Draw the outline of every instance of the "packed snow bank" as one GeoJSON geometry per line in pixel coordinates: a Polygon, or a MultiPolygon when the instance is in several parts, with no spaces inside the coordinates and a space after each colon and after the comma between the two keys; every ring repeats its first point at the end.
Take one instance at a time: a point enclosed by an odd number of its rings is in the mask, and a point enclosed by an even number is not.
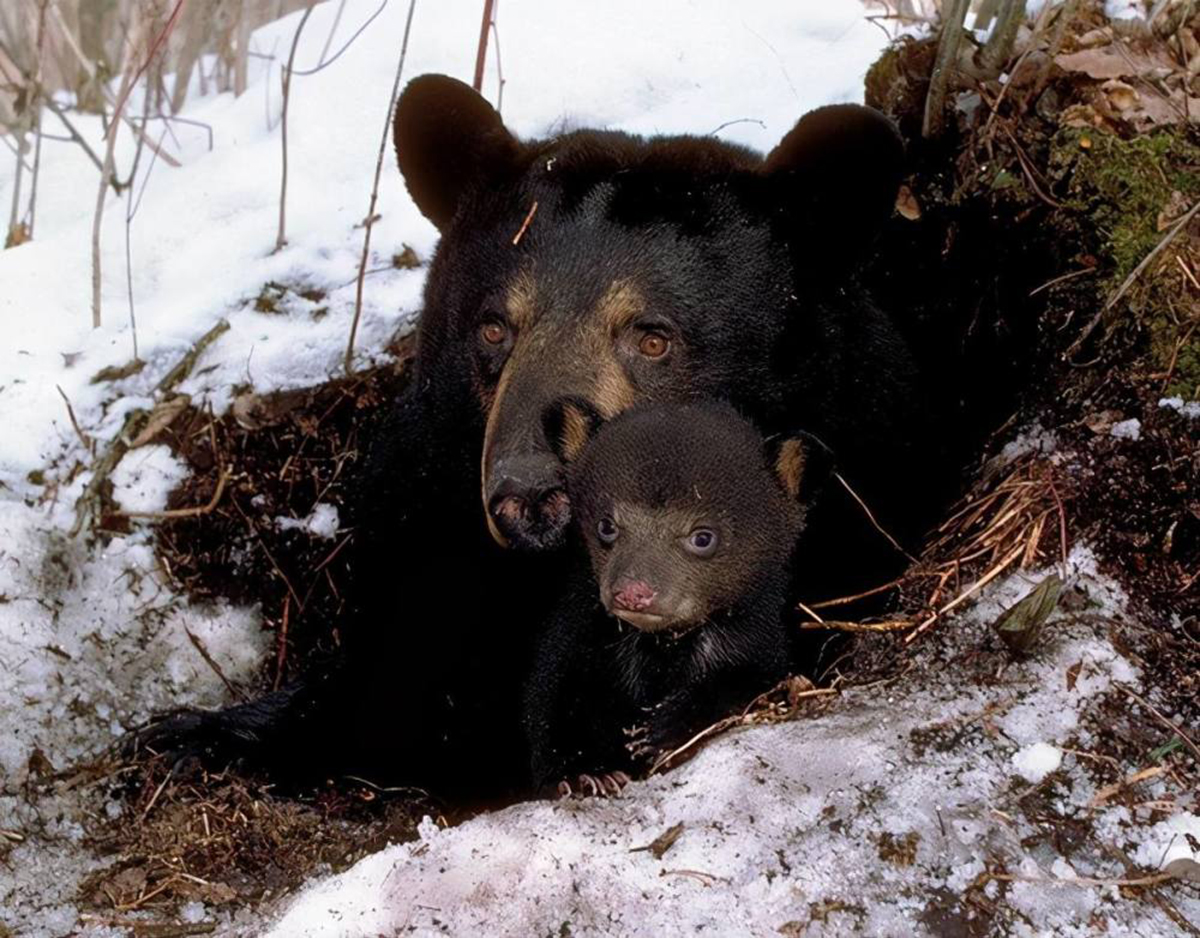
{"type": "MultiPolygon", "coordinates": [[[[1092,617],[1055,616],[1035,657],[1005,666],[1000,682],[973,663],[979,650],[998,645],[990,624],[1041,577],[1012,576],[927,643],[914,669],[886,686],[849,690],[825,713],[780,725],[746,728],[721,737],[684,768],[628,787],[619,799],[526,803],[443,831],[427,820],[419,842],[393,847],[304,890],[269,934],[274,938],[392,934],[669,934],[900,935],[956,933],[1149,935],[1172,933],[1177,926],[1154,905],[1123,900],[1115,886],[1090,882],[1129,876],[1100,846],[1137,850],[1137,860],[1154,873],[1162,860],[1151,844],[1178,843],[1194,819],[1185,813],[1148,831],[1133,822],[1126,807],[1092,808],[1098,790],[1085,760],[1105,695],[1138,685],[1138,670],[1114,649],[1092,617]],[[1053,815],[1076,831],[1073,841],[1048,834],[1039,815],[1053,815]],[[645,848],[676,824],[683,830],[661,857],[645,848]],[[979,880],[986,870],[999,868],[1018,880],[979,880]],[[974,883],[983,901],[963,901],[974,883]],[[990,906],[992,921],[975,921],[990,906]]],[[[1105,614],[1119,614],[1124,598],[1117,586],[1097,576],[1091,553],[1077,549],[1071,557],[1071,578],[1105,614]]],[[[1200,899],[1190,892],[1173,898],[1182,914],[1200,921],[1200,899]]]]}

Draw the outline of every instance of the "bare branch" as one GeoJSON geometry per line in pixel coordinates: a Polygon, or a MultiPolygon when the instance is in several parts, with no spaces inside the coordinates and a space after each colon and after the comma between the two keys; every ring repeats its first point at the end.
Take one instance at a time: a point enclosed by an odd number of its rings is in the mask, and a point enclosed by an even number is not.
{"type": "Polygon", "coordinates": [[[353,374],[353,351],[362,310],[364,280],[369,258],[370,237],[374,220],[383,162],[404,66],[416,0],[410,0],[397,69],[386,115],[375,168],[374,179],[365,225],[364,242],[356,288],[355,306],[344,361],[344,367],[347,374],[353,374]]]}
{"type": "Polygon", "coordinates": [[[492,21],[493,0],[484,0],[484,5],[476,58],[473,87],[477,92],[482,90],[483,75],[485,66],[489,27],[492,21]]]}
{"type": "Polygon", "coordinates": [[[289,107],[292,73],[296,51],[303,30],[314,8],[315,0],[312,0],[302,16],[294,35],[286,66],[283,72],[282,79],[281,142],[282,150],[281,187],[280,197],[278,229],[274,252],[282,250],[286,243],[285,229],[286,219],[286,204],[288,173],[288,154],[287,119],[289,107]]]}
{"type": "Polygon", "coordinates": [[[926,101],[922,131],[922,137],[931,138],[940,134],[944,120],[945,100],[950,79],[956,70],[958,53],[964,31],[963,27],[970,0],[946,0],[943,6],[942,29],[926,101]]]}

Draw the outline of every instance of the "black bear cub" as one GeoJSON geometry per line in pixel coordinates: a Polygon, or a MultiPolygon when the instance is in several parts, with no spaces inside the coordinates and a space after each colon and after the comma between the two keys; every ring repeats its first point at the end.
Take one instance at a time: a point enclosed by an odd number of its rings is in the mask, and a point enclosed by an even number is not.
{"type": "Polygon", "coordinates": [[[810,436],[769,443],[731,407],[722,403],[638,407],[603,425],[586,446],[577,420],[564,448],[581,450],[568,475],[568,488],[584,550],[564,599],[542,635],[525,699],[525,722],[530,741],[534,786],[541,791],[568,791],[573,783],[596,789],[623,779],[624,771],[648,767],[657,757],[785,677],[789,662],[789,627],[786,621],[794,548],[803,529],[807,503],[829,466],[824,447],[810,436]]]}

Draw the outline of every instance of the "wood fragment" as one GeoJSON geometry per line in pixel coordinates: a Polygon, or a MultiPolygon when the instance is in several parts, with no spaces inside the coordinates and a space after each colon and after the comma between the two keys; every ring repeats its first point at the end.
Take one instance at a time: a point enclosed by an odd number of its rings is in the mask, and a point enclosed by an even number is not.
{"type": "MultiPolygon", "coordinates": [[[[137,409],[127,415],[120,431],[110,442],[92,470],[92,476],[76,503],[76,519],[68,536],[75,537],[91,528],[103,513],[103,490],[113,471],[130,447],[130,442],[144,429],[151,417],[151,410],[137,409]]],[[[190,374],[201,355],[230,327],[227,320],[222,319],[209,329],[159,381],[154,388],[155,395],[160,397],[170,392],[190,374]]]]}

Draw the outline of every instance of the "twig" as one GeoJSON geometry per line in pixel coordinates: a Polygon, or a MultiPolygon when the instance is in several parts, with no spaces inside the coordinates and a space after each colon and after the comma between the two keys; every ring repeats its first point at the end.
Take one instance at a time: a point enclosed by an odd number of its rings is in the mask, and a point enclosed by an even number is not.
{"type": "Polygon", "coordinates": [[[287,654],[287,640],[289,628],[289,617],[291,599],[290,595],[285,594],[284,598],[280,628],[277,637],[276,671],[271,690],[278,690],[282,682],[287,654]]]}
{"type": "Polygon", "coordinates": [[[34,112],[34,118],[32,131],[35,138],[35,152],[30,184],[30,195],[26,213],[26,236],[31,241],[34,236],[38,185],[40,173],[40,165],[42,145],[42,131],[41,84],[44,55],[46,13],[49,0],[40,0],[36,42],[37,60],[36,70],[34,74],[34,86],[31,90],[31,106],[34,112]]]}
{"type": "Polygon", "coordinates": [[[707,887],[716,882],[731,883],[728,878],[719,876],[702,871],[697,870],[685,869],[671,870],[665,869],[660,871],[660,877],[675,875],[689,877],[697,880],[707,887]]]}
{"type": "Polygon", "coordinates": [[[92,328],[99,328],[101,324],[101,269],[100,236],[107,188],[114,178],[114,157],[116,140],[122,117],[123,108],[133,87],[148,67],[169,35],[178,19],[185,0],[178,0],[166,23],[153,42],[143,64],[135,71],[125,70],[117,96],[107,134],[105,155],[101,170],[101,181],[98,189],[91,237],[92,253],[92,328]]]}
{"type": "Polygon", "coordinates": [[[1027,296],[1032,297],[1045,290],[1058,284],[1096,271],[1096,267],[1085,267],[1053,278],[1034,289],[1027,296]]]}
{"type": "Polygon", "coordinates": [[[214,510],[220,501],[232,472],[226,468],[219,477],[215,490],[208,503],[204,505],[185,508],[154,511],[121,511],[116,513],[125,517],[134,518],[161,519],[174,519],[194,517],[207,514],[214,510]]]}
{"type": "MultiPolygon", "coordinates": [[[[144,409],[136,409],[127,415],[121,429],[94,466],[92,477],[76,503],[76,519],[69,536],[74,537],[90,526],[97,516],[102,497],[102,489],[112,472],[128,450],[130,443],[146,425],[152,413],[144,409]]],[[[199,357],[222,334],[229,329],[229,322],[222,319],[200,338],[176,365],[171,368],[155,386],[154,393],[160,397],[171,390],[189,375],[199,357]]]]}
{"type": "Polygon", "coordinates": [[[942,33],[939,41],[926,99],[921,135],[927,139],[939,135],[944,121],[945,100],[950,78],[956,70],[958,52],[964,31],[964,23],[970,0],[946,0],[943,9],[942,33]]]}
{"type": "Polygon", "coordinates": [[[505,84],[501,61],[501,51],[496,16],[496,10],[494,6],[491,22],[492,41],[495,48],[496,71],[497,81],[497,92],[496,109],[498,113],[502,112],[503,95],[505,84]]]}
{"type": "Polygon", "coordinates": [[[914,622],[910,619],[892,619],[879,622],[857,622],[825,620],[811,623],[801,623],[800,630],[828,630],[850,632],[878,632],[899,631],[913,628],[914,622]]]}
{"type": "Polygon", "coordinates": [[[814,622],[819,624],[824,622],[821,616],[814,611],[808,606],[801,602],[797,601],[797,607],[810,616],[814,621],[814,622]]]}
{"type": "Polygon", "coordinates": [[[1134,269],[1117,290],[1084,328],[1080,335],[1064,354],[1065,359],[1071,358],[1076,350],[1083,344],[1100,323],[1105,315],[1125,294],[1137,279],[1153,260],[1195,216],[1200,209],[1199,199],[1167,232],[1159,242],[1134,269]]]}
{"type": "MultiPolygon", "coordinates": [[[[387,7],[388,0],[383,0],[380,6],[364,22],[337,52],[328,59],[324,58],[337,25],[336,21],[328,39],[317,66],[311,69],[295,69],[293,73],[302,76],[308,76],[316,74],[336,62],[353,44],[357,39],[383,11],[387,7]]],[[[337,16],[339,19],[346,0],[342,0],[342,5],[338,11],[337,16]]]]}
{"type": "Polygon", "coordinates": [[[281,142],[282,149],[281,182],[278,229],[273,253],[279,252],[285,245],[286,202],[288,175],[288,117],[292,71],[299,41],[303,30],[315,7],[315,0],[311,0],[301,19],[294,34],[287,62],[282,74],[281,142]]]}
{"type": "Polygon", "coordinates": [[[383,161],[405,61],[416,0],[410,0],[401,49],[378,152],[370,201],[365,223],[364,242],[356,288],[355,305],[344,361],[344,368],[347,375],[353,374],[353,351],[362,311],[364,278],[369,258],[369,247],[378,196],[383,161]]]}
{"type": "Polygon", "coordinates": [[[118,97],[113,110],[113,125],[110,129],[110,133],[115,136],[116,128],[128,96],[136,82],[140,79],[174,28],[186,0],[177,0],[176,4],[163,27],[153,42],[143,63],[134,74],[131,82],[118,93],[118,97]]]}
{"type": "Polygon", "coordinates": [[[224,674],[218,663],[214,660],[201,639],[184,626],[184,631],[190,641],[205,661],[225,686],[231,695],[240,700],[245,700],[245,695],[234,686],[224,674]]]}
{"type": "Polygon", "coordinates": [[[538,208],[539,203],[536,199],[532,204],[519,229],[514,236],[511,242],[513,246],[517,246],[529,227],[538,208]]]}
{"type": "Polygon", "coordinates": [[[834,472],[834,476],[864,511],[868,519],[878,532],[884,536],[893,547],[911,562],[916,563],[917,559],[907,551],[880,525],[867,505],[848,483],[840,473],[834,472]]]}
{"type": "Polygon", "coordinates": [[[1159,710],[1138,694],[1127,688],[1118,684],[1118,688],[1129,697],[1144,707],[1173,733],[1191,750],[1198,760],[1200,760],[1200,748],[1184,731],[1181,727],[1177,726],[1159,710]]]}
{"type": "Polygon", "coordinates": [[[1110,879],[1091,877],[1058,878],[1052,877],[1040,877],[1011,874],[986,873],[987,878],[1000,881],[1033,883],[1056,886],[1104,886],[1131,887],[1156,885],[1177,878],[1171,873],[1163,872],[1142,877],[1127,879],[1110,879]]]}
{"type": "Polygon", "coordinates": [[[844,605],[896,588],[907,578],[907,574],[889,582],[854,595],[840,597],[810,604],[814,610],[840,605],[844,605]]]}
{"type": "Polygon", "coordinates": [[[47,97],[43,100],[45,107],[58,118],[70,135],[71,139],[79,145],[97,169],[103,173],[103,162],[75,127],[66,114],[51,98],[47,97]]]}
{"type": "Polygon", "coordinates": [[[478,43],[473,82],[473,87],[476,92],[481,92],[486,56],[489,26],[492,19],[493,0],[484,0],[483,14],[478,43]]]}
{"type": "Polygon", "coordinates": [[[1007,569],[1026,549],[1024,544],[1019,544],[1014,548],[989,572],[932,615],[922,622],[915,630],[904,637],[904,644],[909,645],[928,630],[947,613],[951,611],[1007,569]]]}
{"type": "Polygon", "coordinates": [[[81,428],[78,422],[70,401],[66,394],[60,386],[56,384],[56,388],[63,399],[66,406],[70,422],[80,442],[88,453],[94,453],[94,442],[81,428]]]}
{"type": "Polygon", "coordinates": [[[320,67],[325,61],[334,37],[337,31],[346,7],[346,0],[340,0],[335,14],[334,19],[318,60],[318,67],[320,67]]]}

